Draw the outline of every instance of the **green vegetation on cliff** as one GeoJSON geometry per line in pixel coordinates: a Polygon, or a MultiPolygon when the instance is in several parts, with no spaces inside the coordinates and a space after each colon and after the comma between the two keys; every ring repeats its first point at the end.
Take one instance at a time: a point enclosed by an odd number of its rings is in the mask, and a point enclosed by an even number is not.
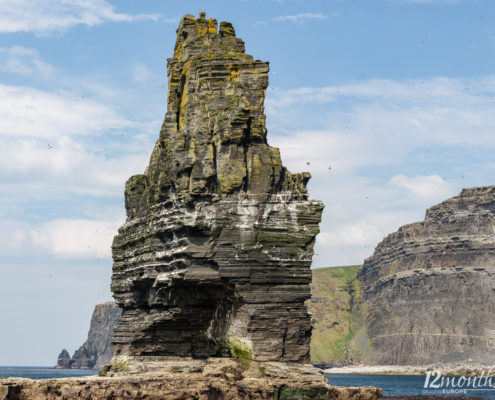
{"type": "Polygon", "coordinates": [[[361,298],[362,290],[360,283],[356,278],[357,272],[361,265],[333,267],[313,269],[313,281],[311,285],[312,298],[306,302],[314,321],[311,344],[311,360],[315,363],[340,364],[348,364],[362,360],[370,353],[369,342],[364,325],[364,312],[361,298]]]}

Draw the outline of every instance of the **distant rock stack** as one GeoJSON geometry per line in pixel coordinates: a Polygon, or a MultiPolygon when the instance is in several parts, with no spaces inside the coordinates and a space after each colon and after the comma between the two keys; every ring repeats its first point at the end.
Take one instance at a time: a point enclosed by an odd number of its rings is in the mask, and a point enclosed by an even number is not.
{"type": "Polygon", "coordinates": [[[70,363],[71,359],[70,355],[66,349],[63,349],[59,355],[57,361],[55,368],[66,369],[70,368],[70,363]]]}
{"type": "Polygon", "coordinates": [[[110,339],[113,333],[114,328],[121,314],[121,309],[113,302],[106,303],[96,305],[92,316],[87,340],[74,354],[72,359],[65,348],[59,355],[56,367],[57,368],[99,369],[111,360],[112,356],[112,351],[110,339]]]}
{"type": "Polygon", "coordinates": [[[236,37],[232,24],[206,18],[203,12],[198,19],[188,15],[183,18],[178,29],[173,58],[168,59],[168,92],[167,113],[145,174],[131,177],[126,183],[125,194],[127,221],[119,230],[112,247],[114,260],[112,286],[116,303],[124,310],[113,336],[114,355],[149,356],[230,356],[239,352],[261,361],[270,360],[301,362],[309,361],[309,345],[311,334],[311,318],[303,301],[310,297],[311,265],[314,243],[323,208],[322,202],[308,200],[306,185],[310,177],[308,173],[293,174],[282,165],[279,150],[267,144],[263,102],[268,82],[268,63],[256,60],[245,53],[243,41],[236,37]]]}
{"type": "Polygon", "coordinates": [[[364,300],[367,310],[367,329],[371,345],[377,352],[375,362],[386,364],[426,364],[442,362],[467,362],[494,363],[495,354],[495,186],[464,189],[459,195],[427,210],[424,221],[404,226],[384,239],[377,247],[373,255],[366,260],[357,277],[364,286],[364,300]]]}

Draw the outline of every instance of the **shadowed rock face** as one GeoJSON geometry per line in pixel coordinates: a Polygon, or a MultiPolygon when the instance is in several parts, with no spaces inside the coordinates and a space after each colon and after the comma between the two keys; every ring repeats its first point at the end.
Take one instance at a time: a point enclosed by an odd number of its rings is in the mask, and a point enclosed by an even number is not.
{"type": "Polygon", "coordinates": [[[230,23],[222,22],[218,28],[216,20],[185,16],[180,23],[173,57],[168,60],[168,100],[166,117],[145,174],[131,177],[126,184],[125,197],[127,220],[115,238],[112,246],[114,262],[112,280],[114,298],[123,311],[113,337],[114,355],[132,355],[229,356],[240,348],[259,360],[309,361],[309,343],[311,335],[311,320],[304,302],[310,296],[311,264],[314,242],[323,207],[321,202],[308,200],[306,185],[310,177],[309,173],[293,174],[282,166],[279,150],[267,144],[263,101],[268,82],[268,63],[256,60],[245,53],[243,41],[237,37],[230,23]]]}
{"type": "Polygon", "coordinates": [[[493,363],[495,356],[495,186],[464,189],[459,195],[427,210],[425,221],[404,226],[383,240],[377,247],[373,255],[367,259],[358,276],[364,287],[364,298],[368,313],[366,322],[372,346],[378,351],[377,362],[404,364],[426,364],[442,361],[448,362],[469,361],[493,363]]]}
{"type": "Polygon", "coordinates": [[[66,349],[63,349],[59,355],[57,361],[55,368],[66,368],[64,369],[70,368],[70,362],[71,358],[70,355],[66,349]]]}

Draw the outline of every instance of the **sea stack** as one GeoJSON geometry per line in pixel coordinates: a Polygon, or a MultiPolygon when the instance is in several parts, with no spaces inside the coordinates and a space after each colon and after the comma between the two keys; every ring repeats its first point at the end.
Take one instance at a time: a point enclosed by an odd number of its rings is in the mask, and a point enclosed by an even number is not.
{"type": "Polygon", "coordinates": [[[382,364],[413,364],[424,365],[442,362],[485,363],[492,365],[495,355],[495,186],[465,189],[457,196],[427,210],[424,221],[404,226],[384,239],[377,247],[373,255],[366,260],[358,275],[364,289],[364,301],[367,311],[366,323],[371,345],[377,354],[373,361],[382,364]]]}
{"type": "Polygon", "coordinates": [[[112,350],[110,341],[115,326],[121,314],[121,309],[113,302],[108,302],[96,305],[92,315],[88,335],[86,340],[74,354],[71,358],[68,352],[64,349],[60,354],[55,368],[62,368],[66,369],[70,368],[83,369],[99,369],[111,360],[112,356],[112,350]]]}
{"type": "Polygon", "coordinates": [[[173,55],[167,62],[168,82],[167,113],[145,174],[130,177],[125,186],[126,222],[120,229],[112,245],[113,259],[112,289],[116,303],[123,311],[112,340],[115,356],[242,356],[262,361],[308,362],[311,333],[311,318],[304,301],[310,297],[311,263],[315,238],[319,230],[323,204],[319,201],[309,200],[306,185],[310,177],[309,173],[291,173],[282,164],[279,149],[268,146],[263,103],[268,82],[269,65],[245,53],[243,41],[236,37],[231,23],[207,19],[202,12],[198,19],[187,14],[180,23],[173,55]]]}
{"type": "Polygon", "coordinates": [[[70,368],[70,362],[71,358],[70,355],[66,349],[63,349],[59,355],[58,357],[56,366],[53,368],[61,369],[65,369],[70,368]]]}

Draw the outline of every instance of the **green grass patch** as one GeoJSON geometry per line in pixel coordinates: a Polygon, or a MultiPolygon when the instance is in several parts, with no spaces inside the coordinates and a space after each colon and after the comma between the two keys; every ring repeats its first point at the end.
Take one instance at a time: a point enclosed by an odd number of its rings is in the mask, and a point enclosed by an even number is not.
{"type": "Polygon", "coordinates": [[[364,312],[361,298],[362,290],[360,283],[357,279],[357,273],[361,265],[331,267],[313,269],[313,280],[311,286],[312,299],[307,301],[308,309],[312,314],[314,321],[311,344],[311,361],[316,362],[343,362],[358,361],[362,354],[366,354],[366,349],[360,349],[366,341],[361,338],[366,336],[364,325],[364,312]],[[355,343],[359,332],[359,346],[355,343]]]}
{"type": "Polygon", "coordinates": [[[229,339],[229,343],[232,356],[238,360],[240,366],[245,370],[249,369],[252,358],[253,359],[251,350],[247,343],[240,339],[235,337],[230,336],[229,339]]]}

